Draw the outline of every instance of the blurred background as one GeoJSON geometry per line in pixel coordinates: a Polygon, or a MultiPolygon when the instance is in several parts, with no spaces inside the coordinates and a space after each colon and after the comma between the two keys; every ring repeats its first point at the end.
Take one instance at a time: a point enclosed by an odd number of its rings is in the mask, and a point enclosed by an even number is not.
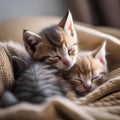
{"type": "Polygon", "coordinates": [[[108,26],[120,28],[120,0],[0,0],[0,21],[4,21],[12,19],[21,18],[31,16],[64,16],[67,10],[70,9],[72,13],[74,20],[78,20],[77,21],[86,23],[94,25],[103,26],[108,26]]]}

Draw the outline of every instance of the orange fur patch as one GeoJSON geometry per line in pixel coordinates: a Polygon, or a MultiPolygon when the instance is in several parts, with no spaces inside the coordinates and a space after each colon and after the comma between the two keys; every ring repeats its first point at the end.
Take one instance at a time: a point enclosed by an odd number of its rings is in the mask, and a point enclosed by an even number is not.
{"type": "Polygon", "coordinates": [[[73,31],[73,27],[71,22],[68,29],[70,30],[72,37],[74,35],[73,31]]]}

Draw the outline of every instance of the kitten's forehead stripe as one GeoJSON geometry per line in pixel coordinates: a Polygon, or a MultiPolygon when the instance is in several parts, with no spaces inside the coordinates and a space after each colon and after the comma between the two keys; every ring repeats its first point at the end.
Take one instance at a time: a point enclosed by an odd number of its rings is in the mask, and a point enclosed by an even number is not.
{"type": "Polygon", "coordinates": [[[68,37],[68,35],[64,32],[65,31],[57,26],[52,26],[54,27],[50,27],[46,29],[45,29],[42,31],[41,32],[39,35],[45,37],[46,40],[54,47],[54,46],[60,48],[69,48],[75,45],[77,45],[77,43],[74,39],[73,41],[73,38],[68,37]]]}
{"type": "Polygon", "coordinates": [[[89,58],[90,65],[91,71],[90,69],[92,76],[94,73],[94,71],[93,66],[94,62],[89,56],[88,60],[89,58]]]}
{"type": "Polygon", "coordinates": [[[56,46],[60,48],[62,47],[63,43],[63,39],[60,33],[58,32],[59,30],[57,26],[54,26],[43,30],[40,34],[42,34],[48,41],[48,42],[54,46],[56,46]]]}
{"type": "Polygon", "coordinates": [[[79,72],[80,70],[81,74],[89,74],[91,70],[90,68],[91,64],[88,58],[89,57],[84,56],[80,56],[78,60],[78,63],[77,63],[79,67],[79,72]],[[81,59],[81,57],[82,57],[82,58],[81,59]]]}
{"type": "Polygon", "coordinates": [[[87,55],[88,63],[88,67],[87,65],[88,69],[88,73],[90,73],[91,69],[91,63],[88,56],[87,55]]]}

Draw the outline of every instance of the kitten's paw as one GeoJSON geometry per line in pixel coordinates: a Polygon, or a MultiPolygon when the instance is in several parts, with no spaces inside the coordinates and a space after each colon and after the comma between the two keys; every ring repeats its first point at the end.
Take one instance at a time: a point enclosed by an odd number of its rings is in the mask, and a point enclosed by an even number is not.
{"type": "Polygon", "coordinates": [[[12,92],[8,91],[4,92],[1,98],[1,100],[2,106],[6,107],[10,107],[9,106],[17,104],[19,102],[15,96],[14,96],[12,92]]]}

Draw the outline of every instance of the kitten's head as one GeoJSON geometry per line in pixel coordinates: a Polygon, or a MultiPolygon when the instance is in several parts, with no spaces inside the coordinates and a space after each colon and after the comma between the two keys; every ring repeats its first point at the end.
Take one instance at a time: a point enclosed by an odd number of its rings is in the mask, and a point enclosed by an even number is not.
{"type": "Polygon", "coordinates": [[[77,58],[76,63],[70,70],[66,71],[66,73],[64,75],[65,79],[69,81],[77,91],[81,93],[81,95],[84,95],[90,92],[106,81],[108,79],[107,74],[108,70],[107,72],[107,62],[105,57],[106,53],[105,50],[106,42],[105,42],[95,50],[91,52],[88,52],[80,53],[77,58]]]}
{"type": "Polygon", "coordinates": [[[64,69],[66,70],[70,68],[74,65],[76,59],[76,55],[78,50],[77,45],[77,38],[75,29],[73,23],[72,16],[69,10],[66,15],[60,22],[58,25],[47,28],[43,30],[38,34],[36,34],[30,31],[26,30],[24,30],[23,35],[23,37],[26,49],[30,55],[31,55],[34,60],[40,61],[42,60],[55,66],[60,69],[64,69]]]}

